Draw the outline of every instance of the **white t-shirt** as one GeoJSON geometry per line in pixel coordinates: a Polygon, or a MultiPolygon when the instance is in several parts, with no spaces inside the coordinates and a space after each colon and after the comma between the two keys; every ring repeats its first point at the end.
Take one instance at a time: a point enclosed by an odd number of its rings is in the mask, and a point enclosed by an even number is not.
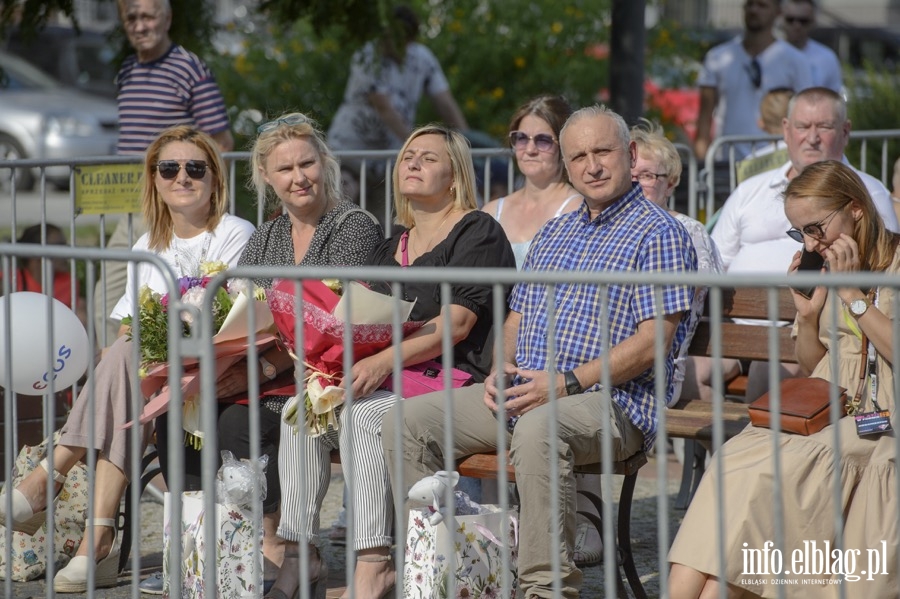
{"type": "MultiPolygon", "coordinates": [[[[175,236],[167,249],[159,254],[172,269],[176,277],[189,276],[197,276],[200,262],[222,261],[230,266],[235,266],[255,228],[251,223],[241,218],[226,214],[213,232],[206,232],[189,239],[182,239],[175,236]]],[[[166,280],[159,269],[147,262],[128,263],[126,292],[116,305],[110,316],[118,320],[132,315],[135,302],[133,284],[136,275],[138,291],[145,283],[153,291],[164,294],[169,292],[166,280]]],[[[134,250],[149,251],[149,233],[144,233],[133,246],[134,250]]]]}
{"type": "MultiPolygon", "coordinates": [[[[671,382],[672,392],[668,394],[669,399],[668,406],[670,407],[679,401],[685,377],[686,362],[692,339],[703,314],[708,288],[699,286],[695,291],[690,313],[688,317],[688,333],[682,342],[675,360],[675,368],[671,382]]],[[[699,273],[710,273],[721,274],[724,270],[719,252],[706,230],[704,225],[686,215],[679,213],[674,216],[687,230],[692,240],[697,257],[697,269],[699,273]]]]}
{"type": "MultiPolygon", "coordinates": [[[[779,168],[759,174],[746,180],[735,189],[724,204],[711,236],[719,250],[727,273],[762,273],[785,274],[796,251],[801,248],[801,244],[789,238],[785,232],[792,227],[785,214],[782,194],[788,183],[787,174],[792,165],[788,162],[779,168]]],[[[863,181],[888,229],[895,232],[900,231],[888,191],[876,178],[856,170],[863,181]]]]}
{"type": "MultiPolygon", "coordinates": [[[[811,86],[812,74],[808,59],[798,50],[784,40],[777,40],[771,44],[756,57],[760,66],[761,81],[759,87],[755,87],[751,78],[751,66],[752,58],[743,48],[741,35],[712,48],[707,54],[697,81],[698,87],[714,87],[718,93],[718,102],[714,115],[716,135],[761,135],[765,133],[758,128],[759,106],[763,96],[769,89],[788,88],[799,91],[811,86]]],[[[750,152],[750,144],[737,144],[736,157],[740,160],[750,152]]]]}
{"type": "Polygon", "coordinates": [[[813,85],[829,88],[841,94],[842,82],[842,74],[840,62],[836,54],[828,47],[810,38],[804,47],[800,50],[809,61],[812,69],[812,77],[813,85]]]}
{"type": "Polygon", "coordinates": [[[408,125],[414,126],[417,106],[423,92],[431,96],[449,90],[449,84],[435,55],[424,45],[413,42],[408,44],[402,66],[378,52],[374,43],[370,41],[354,54],[342,104],[338,108],[327,134],[329,146],[333,149],[346,149],[355,150],[400,148],[403,142],[390,131],[367,98],[370,93],[379,93],[387,96],[392,106],[408,125]]]}

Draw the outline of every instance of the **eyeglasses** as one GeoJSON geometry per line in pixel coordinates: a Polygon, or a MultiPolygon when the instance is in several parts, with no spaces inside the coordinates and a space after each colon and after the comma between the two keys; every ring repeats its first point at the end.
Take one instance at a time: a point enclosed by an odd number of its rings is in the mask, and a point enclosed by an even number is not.
{"type": "Polygon", "coordinates": [[[655,185],[658,179],[665,178],[669,177],[667,173],[653,173],[648,171],[644,171],[632,176],[632,180],[639,181],[642,185],[649,186],[655,185]]]}
{"type": "MultiPolygon", "coordinates": [[[[163,160],[156,163],[155,167],[160,177],[166,180],[172,180],[176,178],[182,166],[181,162],[174,160],[163,160]]],[[[206,174],[208,165],[205,161],[199,160],[186,160],[183,164],[186,173],[191,179],[196,180],[203,179],[206,174]]]]}
{"type": "Polygon", "coordinates": [[[784,19],[785,23],[791,25],[795,24],[799,24],[804,26],[808,26],[813,22],[812,18],[803,17],[785,16],[784,19]]]}
{"type": "Polygon", "coordinates": [[[762,77],[761,66],[759,62],[756,58],[753,58],[749,64],[745,66],[749,76],[752,83],[755,88],[759,88],[762,81],[762,77]]]}
{"type": "Polygon", "coordinates": [[[517,150],[523,150],[527,148],[529,141],[533,141],[537,150],[544,152],[550,152],[558,141],[550,135],[546,134],[539,134],[532,136],[520,131],[512,131],[509,135],[509,144],[517,150]]]}
{"type": "Polygon", "coordinates": [[[301,114],[292,114],[287,116],[278,118],[259,125],[257,129],[257,133],[264,133],[275,129],[282,125],[292,126],[301,124],[310,123],[309,118],[301,114]]]}
{"type": "Polygon", "coordinates": [[[795,228],[791,228],[786,232],[789,237],[798,242],[803,243],[805,236],[817,240],[823,240],[826,234],[825,229],[836,214],[844,209],[847,204],[845,204],[835,210],[818,223],[814,223],[808,224],[799,229],[795,228]]]}

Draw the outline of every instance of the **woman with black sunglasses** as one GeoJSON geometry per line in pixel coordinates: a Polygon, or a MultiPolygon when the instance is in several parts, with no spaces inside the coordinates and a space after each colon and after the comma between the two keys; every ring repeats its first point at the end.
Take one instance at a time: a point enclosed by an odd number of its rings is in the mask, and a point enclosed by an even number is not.
{"type": "MultiPolygon", "coordinates": [[[[797,314],[793,330],[797,359],[804,375],[824,379],[847,390],[839,400],[851,414],[808,436],[749,426],[722,447],[723,477],[719,482],[716,468],[708,469],[685,516],[668,558],[672,564],[669,591],[672,598],[718,597],[724,583],[730,596],[776,597],[783,588],[787,597],[837,597],[840,588],[847,597],[897,598],[898,514],[895,428],[897,424],[894,390],[892,320],[896,317],[897,288],[883,285],[871,288],[852,286],[833,288],[817,287],[809,298],[793,292],[797,314]],[[780,497],[776,497],[774,447],[778,447],[780,497]],[[724,521],[724,555],[720,554],[716,521],[724,521]],[[718,511],[717,488],[721,482],[725,515],[718,511]],[[783,512],[779,523],[772,510],[777,499],[783,512]],[[840,502],[835,502],[835,479],[840,481],[840,502]],[[724,579],[720,579],[719,560],[724,559],[724,579]],[[763,554],[773,558],[760,564],[763,554]]],[[[784,191],[784,211],[792,227],[789,234],[802,240],[806,251],[820,254],[832,273],[874,272],[900,274],[900,237],[887,229],[860,177],[849,167],[839,161],[826,161],[807,166],[784,191]]],[[[797,272],[802,255],[796,251],[788,273],[797,272]]]]}
{"type": "Polygon", "coordinates": [[[491,201],[482,209],[493,216],[502,226],[510,242],[516,257],[517,268],[521,268],[533,237],[548,220],[578,208],[581,197],[569,184],[558,141],[561,128],[573,109],[562,96],[543,95],[530,100],[519,108],[513,116],[510,123],[509,142],[514,151],[517,165],[524,178],[524,186],[508,195],[491,201]]]}
{"type": "MultiPolygon", "coordinates": [[[[83,541],[68,565],[57,572],[53,582],[55,591],[61,593],[86,592],[90,559],[96,563],[94,588],[116,586],[121,543],[116,530],[116,518],[123,492],[127,485],[131,451],[129,433],[121,427],[134,417],[130,412],[132,384],[137,375],[137,365],[132,358],[133,349],[123,325],[118,339],[107,351],[93,373],[93,382],[82,389],[61,432],[59,443],[53,448],[53,468],[46,459],[12,491],[12,512],[5,515],[6,497],[0,497],[0,515],[13,530],[34,534],[46,520],[48,502],[57,500],[47,497],[47,478],[52,476],[57,497],[70,468],[84,457],[89,448],[98,452],[93,520],[86,523],[94,528],[93,546],[83,541]],[[88,427],[92,417],[96,423],[94,432],[88,427]]],[[[225,167],[215,143],[209,136],[190,126],[176,126],[163,131],[148,148],[145,159],[142,194],[142,211],[150,230],[138,239],[133,249],[158,253],[178,277],[200,275],[200,263],[218,261],[234,266],[254,229],[251,223],[226,213],[228,205],[225,167]]],[[[163,294],[170,291],[162,274],[154,265],[129,263],[126,292],[111,314],[118,319],[134,314],[136,300],[133,296],[135,289],[144,286],[163,294]]],[[[150,426],[143,428],[143,444],[147,442],[150,426]]],[[[47,530],[56,528],[51,521],[47,530]]]]}

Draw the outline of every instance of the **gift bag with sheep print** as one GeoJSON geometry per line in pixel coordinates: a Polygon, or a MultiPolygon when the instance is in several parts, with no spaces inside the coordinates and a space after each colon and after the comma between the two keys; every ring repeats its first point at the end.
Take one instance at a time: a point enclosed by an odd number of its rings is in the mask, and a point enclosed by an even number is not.
{"type": "MultiPolygon", "coordinates": [[[[204,586],[205,571],[208,567],[206,551],[208,544],[204,530],[204,523],[207,517],[202,491],[184,493],[182,497],[182,550],[181,597],[196,599],[258,599],[262,594],[263,560],[262,547],[263,533],[261,519],[255,522],[251,509],[234,505],[215,504],[216,536],[214,540],[215,548],[216,592],[208,592],[204,586]]],[[[171,586],[179,582],[179,573],[169,562],[169,547],[172,540],[171,511],[171,494],[166,492],[164,499],[163,572],[164,587],[163,596],[169,596],[171,586]]]]}
{"type": "Polygon", "coordinates": [[[485,505],[481,507],[492,511],[483,514],[448,517],[438,524],[432,524],[429,517],[432,512],[428,508],[411,510],[407,530],[403,582],[404,598],[409,599],[449,599],[452,579],[455,585],[455,594],[451,597],[465,597],[502,598],[503,556],[508,546],[509,558],[508,565],[511,584],[509,599],[515,598],[517,585],[517,555],[518,521],[515,512],[504,512],[497,506],[485,505]]]}
{"type": "MultiPolygon", "coordinates": [[[[74,555],[84,535],[86,514],[88,503],[88,487],[86,467],[80,461],[68,471],[66,483],[62,486],[55,506],[54,552],[56,571],[65,566],[74,555]]],[[[12,532],[12,543],[8,549],[5,545],[5,523],[0,522],[0,580],[5,577],[7,558],[11,563],[13,581],[28,581],[44,576],[48,562],[48,538],[47,523],[43,524],[33,536],[18,532],[12,532]]],[[[24,446],[15,460],[8,488],[13,488],[37,467],[40,461],[47,456],[48,443],[47,438],[37,446],[24,446]]],[[[53,445],[59,441],[59,431],[53,435],[53,445]]]]}

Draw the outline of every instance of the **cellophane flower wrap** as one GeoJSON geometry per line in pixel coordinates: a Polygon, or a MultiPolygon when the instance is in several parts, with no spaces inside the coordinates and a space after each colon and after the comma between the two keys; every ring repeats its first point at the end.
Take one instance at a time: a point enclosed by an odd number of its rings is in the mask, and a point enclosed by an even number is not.
{"type": "MultiPolygon", "coordinates": [[[[250,345],[255,344],[261,350],[274,343],[272,315],[268,308],[265,291],[243,280],[232,280],[216,289],[212,305],[216,378],[245,356],[250,345]],[[252,309],[255,314],[255,330],[250,331],[248,313],[252,309]]],[[[139,292],[137,317],[140,325],[141,387],[144,397],[151,398],[145,406],[139,420],[141,425],[166,412],[169,406],[168,371],[168,313],[171,301],[168,294],[158,294],[144,285],[139,292]]],[[[187,442],[197,448],[201,446],[204,434],[200,426],[199,368],[195,359],[184,358],[184,374],[182,378],[183,422],[187,442]]],[[[201,277],[183,277],[178,280],[181,302],[201,309],[208,286],[214,275],[229,268],[224,262],[205,262],[200,265],[201,277]]],[[[180,316],[183,336],[189,336],[194,325],[194,311],[182,310],[180,316]]],[[[122,324],[133,325],[133,317],[125,317],[122,324]]],[[[133,327],[126,333],[131,340],[133,327]]]]}
{"type": "MultiPolygon", "coordinates": [[[[326,433],[329,427],[338,429],[337,410],[344,402],[344,391],[340,385],[343,375],[344,331],[347,326],[351,327],[353,360],[357,361],[384,349],[392,343],[392,298],[372,290],[359,282],[350,282],[350,292],[345,293],[337,279],[303,281],[299,284],[302,295],[299,305],[302,312],[303,350],[304,364],[307,374],[302,392],[297,392],[284,408],[283,419],[298,432],[301,418],[309,435],[316,436],[326,433]],[[349,296],[351,320],[345,323],[346,308],[343,303],[349,296]]],[[[268,294],[268,300],[275,324],[284,343],[296,358],[296,295],[297,283],[291,280],[277,280],[268,294]]],[[[401,318],[404,336],[421,327],[425,323],[407,321],[414,303],[398,300],[401,304],[401,318]]]]}

